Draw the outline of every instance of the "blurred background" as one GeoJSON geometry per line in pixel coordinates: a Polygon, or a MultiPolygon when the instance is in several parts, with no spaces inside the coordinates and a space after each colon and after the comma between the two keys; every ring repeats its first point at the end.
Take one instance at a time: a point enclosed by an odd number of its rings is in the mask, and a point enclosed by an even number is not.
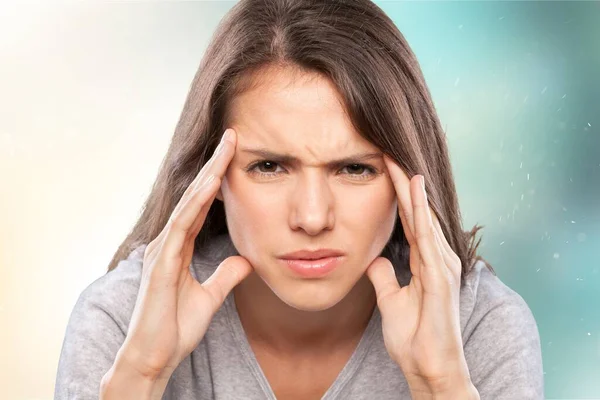
{"type": "MultiPolygon", "coordinates": [[[[139,214],[172,135],[191,82],[209,40],[220,19],[235,4],[231,1],[169,2],[4,2],[0,3],[0,307],[0,399],[52,399],[59,353],[69,315],[81,291],[105,272],[110,259],[139,214]]],[[[437,2],[376,1],[393,19],[417,54],[447,134],[465,227],[483,224],[481,254],[494,266],[500,278],[527,301],[537,321],[542,342],[547,399],[600,399],[600,108],[600,2],[519,1],[437,2]]]]}

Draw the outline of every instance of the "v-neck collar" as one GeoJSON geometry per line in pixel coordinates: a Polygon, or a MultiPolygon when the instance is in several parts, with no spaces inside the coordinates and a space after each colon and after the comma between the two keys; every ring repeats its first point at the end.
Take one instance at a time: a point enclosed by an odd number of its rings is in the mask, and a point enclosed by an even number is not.
{"type": "MultiPolygon", "coordinates": [[[[321,398],[321,400],[334,400],[357,370],[360,365],[373,341],[373,337],[377,330],[376,328],[381,325],[381,316],[378,307],[376,305],[365,330],[355,350],[332,384],[321,398]]],[[[266,396],[270,400],[277,400],[277,399],[263,371],[260,366],[247,338],[235,305],[233,291],[226,297],[225,304],[227,316],[234,338],[238,344],[240,349],[254,376],[257,380],[266,396]]]]}

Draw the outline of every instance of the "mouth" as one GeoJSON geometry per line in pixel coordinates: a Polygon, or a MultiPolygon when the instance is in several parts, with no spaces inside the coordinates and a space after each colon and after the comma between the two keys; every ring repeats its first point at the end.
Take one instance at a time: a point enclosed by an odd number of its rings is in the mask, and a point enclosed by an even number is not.
{"type": "Polygon", "coordinates": [[[341,262],[344,256],[339,255],[337,256],[331,256],[312,259],[291,259],[281,258],[280,261],[297,275],[306,278],[318,278],[323,277],[332,272],[341,262]]]}
{"type": "Polygon", "coordinates": [[[342,256],[345,254],[341,251],[336,249],[332,249],[322,248],[323,249],[311,250],[307,249],[305,250],[301,250],[285,254],[280,257],[283,259],[306,260],[317,260],[325,258],[342,256]]]}

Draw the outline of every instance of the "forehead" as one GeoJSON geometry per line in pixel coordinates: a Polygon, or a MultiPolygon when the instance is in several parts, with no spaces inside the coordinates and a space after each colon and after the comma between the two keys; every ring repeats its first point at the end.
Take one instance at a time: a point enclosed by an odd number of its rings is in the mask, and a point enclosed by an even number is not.
{"type": "Polygon", "coordinates": [[[281,145],[287,140],[293,139],[296,144],[311,142],[326,149],[332,146],[339,150],[349,146],[354,147],[358,144],[369,146],[369,142],[358,134],[351,122],[344,105],[343,99],[332,81],[317,72],[306,72],[291,68],[277,68],[273,67],[258,71],[246,78],[243,84],[244,90],[233,98],[229,105],[228,121],[229,125],[239,130],[240,140],[256,142],[263,145],[268,144],[281,145]]]}

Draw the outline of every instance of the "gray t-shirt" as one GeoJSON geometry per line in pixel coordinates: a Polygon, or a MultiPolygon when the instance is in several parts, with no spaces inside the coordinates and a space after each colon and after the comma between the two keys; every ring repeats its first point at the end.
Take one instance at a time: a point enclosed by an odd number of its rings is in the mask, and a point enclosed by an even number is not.
{"type": "MultiPolygon", "coordinates": [[[[524,299],[489,271],[482,262],[477,262],[460,293],[460,321],[464,350],[472,381],[483,399],[504,400],[544,399],[540,338],[535,320],[524,299]]],[[[59,361],[55,389],[55,399],[98,399],[100,380],[111,366],[125,338],[140,284],[143,255],[146,244],[136,249],[114,269],[91,283],[81,294],[70,316],[59,361]]],[[[166,388],[163,399],[173,400],[202,399],[271,399],[276,399],[247,340],[237,312],[232,291],[214,316],[204,337],[197,347],[175,370],[166,388]]],[[[399,366],[391,360],[384,346],[379,310],[376,306],[365,332],[353,354],[321,400],[346,399],[393,400],[410,399],[409,389],[399,366]]],[[[238,253],[227,234],[212,239],[201,251],[196,252],[190,265],[192,275],[201,282],[205,281],[224,258],[238,253]]]]}

